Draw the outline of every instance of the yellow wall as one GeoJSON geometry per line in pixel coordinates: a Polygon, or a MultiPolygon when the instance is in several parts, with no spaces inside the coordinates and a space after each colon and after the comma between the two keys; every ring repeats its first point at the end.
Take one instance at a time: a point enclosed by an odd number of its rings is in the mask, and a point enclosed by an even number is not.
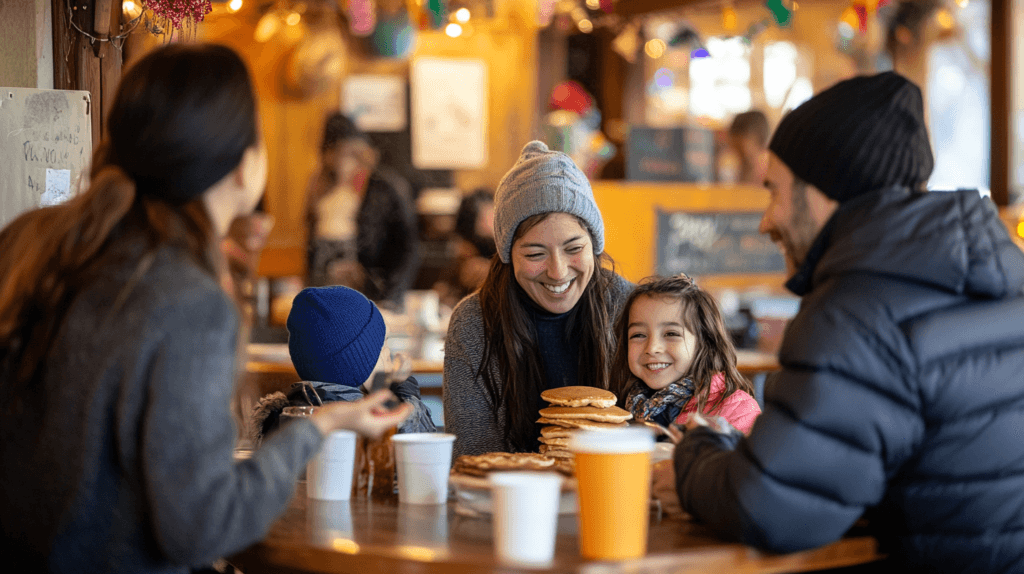
{"type": "MultiPolygon", "coordinates": [[[[596,181],[591,184],[605,224],[605,250],[615,261],[619,274],[634,282],[653,274],[655,270],[655,209],[705,211],[740,211],[763,212],[768,203],[768,192],[762,188],[750,186],[701,185],[677,183],[646,183],[603,181],[596,181]]],[[[710,289],[718,287],[764,288],[770,291],[780,291],[785,280],[784,274],[751,274],[701,277],[703,286],[710,289]]]]}

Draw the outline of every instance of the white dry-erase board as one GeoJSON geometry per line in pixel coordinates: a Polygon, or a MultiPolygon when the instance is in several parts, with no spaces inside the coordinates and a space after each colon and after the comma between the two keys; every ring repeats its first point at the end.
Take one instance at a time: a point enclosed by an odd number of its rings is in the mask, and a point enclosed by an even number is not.
{"type": "Polygon", "coordinates": [[[24,212],[37,207],[62,203],[77,193],[82,179],[87,178],[87,172],[92,153],[91,112],[91,100],[89,91],[51,90],[10,87],[0,89],[0,229],[24,212]]]}

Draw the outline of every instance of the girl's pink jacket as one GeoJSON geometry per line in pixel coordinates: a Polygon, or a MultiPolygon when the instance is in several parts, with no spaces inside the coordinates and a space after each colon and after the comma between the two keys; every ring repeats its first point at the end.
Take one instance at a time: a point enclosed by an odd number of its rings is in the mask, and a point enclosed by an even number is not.
{"type": "MultiPolygon", "coordinates": [[[[755,399],[745,391],[737,390],[732,394],[713,412],[703,414],[722,416],[734,427],[745,434],[749,434],[753,424],[761,410],[755,399]]],[[[725,385],[724,376],[721,372],[712,377],[711,392],[707,404],[711,405],[715,402],[724,390],[725,385]]],[[[696,399],[690,399],[674,423],[681,426],[685,425],[691,413],[696,412],[696,399]]]]}

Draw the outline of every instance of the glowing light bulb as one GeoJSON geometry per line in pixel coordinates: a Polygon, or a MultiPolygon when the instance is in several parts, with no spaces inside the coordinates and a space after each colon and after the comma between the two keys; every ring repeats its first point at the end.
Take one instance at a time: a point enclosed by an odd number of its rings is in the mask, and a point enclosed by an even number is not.
{"type": "Polygon", "coordinates": [[[238,12],[241,8],[243,4],[243,0],[231,0],[228,4],[228,8],[229,12],[234,13],[238,12]]]}
{"type": "Polygon", "coordinates": [[[589,9],[596,10],[600,7],[600,0],[586,0],[586,4],[589,9]]]}
{"type": "Polygon", "coordinates": [[[940,27],[946,30],[950,30],[955,26],[955,21],[952,15],[949,11],[945,9],[940,9],[936,14],[936,20],[940,27]]]}
{"type": "Polygon", "coordinates": [[[737,14],[735,10],[732,6],[727,6],[723,8],[722,17],[722,22],[723,28],[727,31],[734,31],[737,27],[737,14]]]}
{"type": "Polygon", "coordinates": [[[588,19],[581,19],[577,24],[580,31],[584,33],[590,33],[594,30],[593,23],[588,19]]]}
{"type": "Polygon", "coordinates": [[[458,38],[462,33],[462,26],[456,23],[451,23],[446,26],[445,31],[446,35],[452,38],[458,38]]]}
{"type": "Polygon", "coordinates": [[[666,44],[663,40],[655,38],[649,41],[645,44],[645,52],[650,58],[655,59],[660,58],[664,53],[666,49],[666,44]]]}
{"type": "Polygon", "coordinates": [[[139,4],[137,4],[131,0],[125,0],[122,5],[122,11],[128,18],[133,19],[137,18],[142,12],[142,6],[139,4]]]}
{"type": "Polygon", "coordinates": [[[471,15],[469,9],[464,7],[459,9],[455,12],[455,16],[456,20],[460,23],[465,23],[469,20],[471,15]]]}
{"type": "Polygon", "coordinates": [[[297,12],[292,11],[286,18],[286,23],[290,26],[295,26],[299,24],[301,20],[301,15],[297,12]]]}

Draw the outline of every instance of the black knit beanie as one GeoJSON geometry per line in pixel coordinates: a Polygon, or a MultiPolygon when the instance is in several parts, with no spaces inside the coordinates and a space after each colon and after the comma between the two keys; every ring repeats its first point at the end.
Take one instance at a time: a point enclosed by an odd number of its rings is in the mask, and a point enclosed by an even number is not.
{"type": "Polygon", "coordinates": [[[784,162],[797,177],[813,185],[830,198],[843,202],[866,192],[895,185],[919,188],[930,176],[934,164],[923,112],[923,101],[920,88],[893,71],[870,76],[861,76],[840,82],[812,98],[786,115],[776,130],[768,148],[784,162]]]}

